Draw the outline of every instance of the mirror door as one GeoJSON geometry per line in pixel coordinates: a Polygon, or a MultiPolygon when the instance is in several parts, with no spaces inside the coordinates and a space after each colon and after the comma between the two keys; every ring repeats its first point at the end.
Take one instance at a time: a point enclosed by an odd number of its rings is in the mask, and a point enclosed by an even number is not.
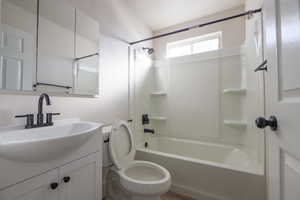
{"type": "Polygon", "coordinates": [[[39,0],[38,36],[38,48],[37,71],[37,90],[71,93],[73,82],[73,67],[75,56],[75,8],[70,5],[67,1],[57,0],[39,0]]]}
{"type": "Polygon", "coordinates": [[[98,52],[99,42],[99,26],[98,22],[81,11],[73,7],[68,1],[62,0],[39,0],[38,40],[38,50],[37,77],[36,90],[81,95],[97,95],[99,82],[99,56],[98,52]]]}
{"type": "Polygon", "coordinates": [[[80,10],[76,10],[76,33],[75,37],[76,45],[75,51],[76,57],[75,63],[74,86],[74,94],[97,95],[99,92],[99,32],[99,25],[97,21],[90,17],[80,10]]]}
{"type": "Polygon", "coordinates": [[[0,0],[0,70],[0,91],[27,91],[50,92],[54,94],[69,94],[89,96],[99,95],[99,23],[94,19],[85,13],[76,8],[66,0],[0,0]]]}

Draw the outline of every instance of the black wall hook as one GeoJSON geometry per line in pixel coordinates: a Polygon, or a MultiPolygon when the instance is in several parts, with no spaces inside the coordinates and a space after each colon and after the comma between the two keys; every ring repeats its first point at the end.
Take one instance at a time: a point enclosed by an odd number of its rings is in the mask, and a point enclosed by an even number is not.
{"type": "Polygon", "coordinates": [[[266,60],[254,70],[256,72],[261,71],[265,70],[263,71],[267,71],[267,60],[266,60]]]}

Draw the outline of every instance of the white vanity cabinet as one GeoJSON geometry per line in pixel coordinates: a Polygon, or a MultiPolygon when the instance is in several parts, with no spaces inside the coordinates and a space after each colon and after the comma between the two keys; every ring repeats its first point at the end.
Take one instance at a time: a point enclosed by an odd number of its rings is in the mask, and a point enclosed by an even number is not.
{"type": "Polygon", "coordinates": [[[59,191],[60,200],[100,200],[102,197],[100,190],[102,186],[100,181],[101,177],[101,161],[99,158],[99,152],[86,157],[74,162],[72,162],[60,168],[59,171],[60,182],[59,191]]]}
{"type": "Polygon", "coordinates": [[[0,199],[3,200],[59,200],[59,194],[57,189],[51,189],[50,184],[53,183],[58,183],[59,181],[58,173],[58,169],[56,169],[46,173],[30,179],[21,183],[17,184],[6,189],[0,192],[0,199]]]}
{"type": "Polygon", "coordinates": [[[3,200],[101,200],[101,156],[99,152],[90,154],[90,155],[69,163],[65,165],[55,169],[49,171],[41,175],[32,178],[25,181],[12,186],[4,190],[0,191],[0,199],[3,200]]]}

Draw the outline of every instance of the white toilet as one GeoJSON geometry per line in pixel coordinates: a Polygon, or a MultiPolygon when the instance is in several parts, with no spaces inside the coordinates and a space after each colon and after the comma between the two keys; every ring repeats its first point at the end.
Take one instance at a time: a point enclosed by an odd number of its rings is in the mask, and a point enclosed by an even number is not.
{"type": "Polygon", "coordinates": [[[106,197],[110,200],[160,200],[160,196],[168,191],[171,185],[171,179],[169,171],[157,164],[145,161],[138,161],[134,160],[136,151],[134,139],[131,131],[126,122],[122,121],[114,125],[112,132],[108,135],[104,135],[104,144],[103,167],[109,167],[108,173],[104,174],[107,187],[106,188],[106,197]]]}

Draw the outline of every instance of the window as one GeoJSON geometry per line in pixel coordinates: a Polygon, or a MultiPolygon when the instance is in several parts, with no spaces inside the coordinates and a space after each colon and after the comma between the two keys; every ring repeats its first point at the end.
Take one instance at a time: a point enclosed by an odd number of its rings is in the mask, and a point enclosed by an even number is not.
{"type": "Polygon", "coordinates": [[[222,34],[221,32],[218,32],[214,33],[197,37],[195,37],[183,40],[170,43],[167,44],[167,56],[168,58],[173,57],[177,57],[189,55],[206,52],[220,49],[221,47],[221,38],[222,34]]]}

